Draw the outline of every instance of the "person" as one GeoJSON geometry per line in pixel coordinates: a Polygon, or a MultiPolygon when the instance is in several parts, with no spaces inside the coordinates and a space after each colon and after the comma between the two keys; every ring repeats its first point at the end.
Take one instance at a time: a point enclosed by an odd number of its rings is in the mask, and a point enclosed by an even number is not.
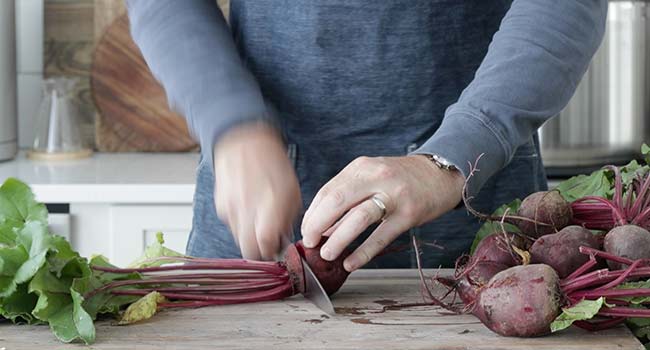
{"type": "Polygon", "coordinates": [[[448,266],[469,247],[480,224],[459,204],[469,164],[477,161],[478,170],[468,182],[467,192],[478,211],[490,212],[499,205],[547,187],[536,132],[543,122],[557,114],[568,103],[604,34],[607,5],[606,0],[449,0],[292,0],[230,0],[229,25],[214,0],[131,0],[127,3],[132,35],[155,77],[164,85],[171,106],[185,116],[190,130],[200,143],[201,157],[198,169],[193,225],[187,248],[189,255],[229,258],[275,259],[290,240],[302,238],[306,247],[315,247],[324,235],[330,237],[320,249],[323,259],[334,260],[345,248],[352,252],[343,263],[349,272],[362,267],[414,267],[416,257],[408,247],[413,235],[424,244],[423,265],[431,267],[448,266]]]}

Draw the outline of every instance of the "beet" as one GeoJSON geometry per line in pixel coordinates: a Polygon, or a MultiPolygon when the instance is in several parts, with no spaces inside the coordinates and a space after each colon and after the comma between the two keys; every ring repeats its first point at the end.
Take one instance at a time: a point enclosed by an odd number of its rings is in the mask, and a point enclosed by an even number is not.
{"type": "Polygon", "coordinates": [[[527,337],[540,336],[550,333],[550,323],[560,314],[560,306],[561,294],[559,277],[553,268],[544,264],[531,264],[512,267],[497,273],[482,290],[472,312],[476,316],[490,329],[498,334],[506,336],[527,337]]]}
{"type": "MultiPolygon", "coordinates": [[[[622,225],[614,228],[606,234],[603,247],[605,251],[616,256],[627,258],[634,260],[639,259],[650,259],[650,232],[644,228],[634,225],[622,225]]],[[[608,261],[609,268],[616,270],[623,269],[626,265],[613,261],[608,261]]]]}
{"type": "Polygon", "coordinates": [[[590,231],[580,226],[573,225],[565,227],[557,233],[545,235],[537,239],[530,249],[531,259],[531,263],[541,263],[546,264],[554,268],[558,274],[560,278],[566,277],[589,260],[589,256],[581,253],[579,249],[582,246],[599,249],[599,241],[590,231]]]}
{"type": "Polygon", "coordinates": [[[518,215],[538,222],[537,223],[524,220],[515,220],[516,224],[523,233],[536,238],[546,234],[555,233],[569,224],[572,217],[572,212],[571,205],[562,197],[558,191],[541,191],[530,194],[523,200],[517,213],[518,215]],[[537,224],[542,223],[550,225],[548,226],[537,224]]]}
{"type": "Polygon", "coordinates": [[[487,285],[490,279],[499,272],[508,268],[508,266],[498,262],[481,260],[483,261],[477,261],[474,265],[469,267],[471,270],[468,271],[459,279],[454,287],[458,293],[458,295],[465,305],[469,305],[475,301],[481,290],[486,285],[487,285]]]}
{"type": "Polygon", "coordinates": [[[515,245],[519,249],[525,250],[527,244],[526,240],[512,233],[507,233],[507,236],[501,233],[494,233],[482,239],[477,246],[472,257],[472,261],[491,261],[509,266],[514,266],[519,264],[518,256],[512,249],[511,245],[515,245]]]}
{"type": "MultiPolygon", "coordinates": [[[[343,266],[343,262],[351,252],[344,250],[337,259],[331,261],[327,261],[321,258],[320,249],[327,239],[325,236],[315,248],[307,248],[299,241],[295,243],[296,249],[305,260],[317,278],[328,295],[331,295],[337,292],[346,280],[349,274],[343,266]]],[[[285,254],[285,261],[294,260],[296,259],[285,254]]],[[[288,270],[292,271],[288,263],[287,263],[288,270]]],[[[299,270],[302,271],[302,265],[299,270]]],[[[291,250],[287,250],[288,254],[291,250]]]]}

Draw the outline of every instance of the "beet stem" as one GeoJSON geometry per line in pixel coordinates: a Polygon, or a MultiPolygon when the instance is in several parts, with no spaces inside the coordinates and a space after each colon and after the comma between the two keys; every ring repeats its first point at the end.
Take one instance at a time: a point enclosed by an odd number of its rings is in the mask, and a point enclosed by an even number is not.
{"type": "Polygon", "coordinates": [[[580,328],[584,329],[588,331],[598,331],[608,329],[620,324],[624,322],[627,319],[624,317],[618,317],[614,318],[601,321],[592,322],[586,321],[574,321],[573,324],[580,328]]]}
{"type": "MultiPolygon", "coordinates": [[[[169,292],[160,292],[160,294],[169,299],[193,300],[198,301],[207,301],[220,302],[223,304],[248,303],[261,301],[278,300],[292,295],[293,288],[288,282],[268,290],[257,291],[253,291],[246,293],[242,293],[231,296],[227,295],[222,295],[218,296],[212,295],[198,295],[189,293],[169,292]]],[[[117,290],[111,291],[112,294],[117,295],[145,295],[156,289],[148,290],[137,290],[117,290]]]]}
{"type": "MultiPolygon", "coordinates": [[[[88,299],[100,292],[112,289],[119,287],[155,284],[191,284],[196,285],[215,284],[232,283],[232,280],[219,280],[218,277],[214,279],[207,279],[203,280],[197,279],[187,279],[183,278],[183,275],[176,275],[177,278],[164,278],[160,279],[156,278],[143,279],[125,280],[110,282],[85,294],[84,298],[88,299]]],[[[289,281],[289,276],[278,278],[269,278],[269,281],[289,281]]],[[[263,283],[267,280],[240,280],[240,282],[252,282],[263,283]]]]}
{"type": "Polygon", "coordinates": [[[641,260],[636,260],[635,262],[631,264],[628,268],[626,268],[622,274],[612,281],[599,287],[594,290],[596,291],[603,291],[608,289],[613,288],[624,282],[627,277],[636,269],[637,269],[641,262],[641,260]]]}
{"type": "Polygon", "coordinates": [[[650,309],[640,308],[636,308],[621,306],[617,306],[611,308],[607,307],[603,307],[597,314],[601,316],[622,317],[627,317],[650,318],[650,309]]]}
{"type": "MultiPolygon", "coordinates": [[[[620,289],[598,290],[578,291],[570,294],[570,297],[578,299],[582,298],[589,299],[597,299],[601,297],[611,298],[624,297],[639,297],[650,296],[650,288],[635,288],[631,289],[620,289]]],[[[609,298],[607,302],[609,303],[609,298]]]]}
{"type": "MultiPolygon", "coordinates": [[[[597,270],[577,278],[571,281],[566,281],[560,284],[565,294],[568,294],[576,290],[582,289],[602,283],[606,283],[615,279],[623,273],[623,270],[610,271],[607,269],[600,269],[602,270],[597,270]]],[[[650,277],[650,267],[640,267],[628,275],[629,278],[644,277],[650,277]]]]}
{"type": "Polygon", "coordinates": [[[597,261],[594,256],[595,255],[590,255],[590,259],[577,269],[564,279],[565,280],[571,280],[582,275],[587,272],[595,266],[597,265],[597,261]]]}
{"type": "Polygon", "coordinates": [[[191,264],[171,265],[137,268],[118,268],[99,266],[91,266],[94,270],[112,273],[122,273],[122,274],[166,271],[179,270],[209,270],[213,269],[224,270],[257,270],[280,275],[286,273],[286,269],[277,262],[265,262],[253,261],[242,259],[194,259],[178,257],[172,260],[182,262],[197,262],[191,264]]]}
{"type": "Polygon", "coordinates": [[[589,247],[585,246],[580,246],[579,249],[580,253],[587,254],[599,257],[626,265],[630,265],[635,262],[634,260],[619,256],[603,251],[589,247]]]}

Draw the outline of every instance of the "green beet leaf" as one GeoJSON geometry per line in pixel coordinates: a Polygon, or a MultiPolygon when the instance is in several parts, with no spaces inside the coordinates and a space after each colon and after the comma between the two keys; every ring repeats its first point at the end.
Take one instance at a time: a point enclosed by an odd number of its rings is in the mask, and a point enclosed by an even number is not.
{"type": "Polygon", "coordinates": [[[38,301],[31,313],[38,319],[45,322],[49,321],[51,317],[72,302],[71,296],[69,294],[69,289],[72,283],[72,279],[59,279],[46,268],[48,267],[42,267],[35,275],[29,283],[29,292],[38,296],[38,301]]]}
{"type": "Polygon", "coordinates": [[[47,230],[46,224],[36,221],[28,221],[20,231],[17,236],[17,243],[25,248],[29,253],[29,259],[22,264],[16,273],[15,277],[16,283],[21,283],[29,281],[43,265],[45,263],[46,255],[53,246],[51,240],[51,236],[47,230]]]}
{"type": "Polygon", "coordinates": [[[0,244],[10,245],[14,245],[16,237],[15,231],[22,228],[27,221],[36,221],[47,225],[47,211],[45,205],[37,203],[30,188],[25,184],[14,178],[8,178],[0,188],[0,244]]]}
{"type": "Polygon", "coordinates": [[[7,297],[13,293],[16,289],[17,285],[15,278],[17,272],[20,268],[30,257],[24,247],[20,246],[15,246],[13,247],[0,247],[0,297],[7,297]]]}
{"type": "Polygon", "coordinates": [[[158,258],[163,257],[181,257],[185,255],[171,249],[164,247],[164,240],[162,232],[157,232],[156,237],[156,241],[150,245],[146,247],[143,255],[130,264],[129,267],[135,268],[146,267],[159,266],[169,262],[158,258]]]}
{"type": "Polygon", "coordinates": [[[12,294],[7,297],[3,298],[0,304],[0,311],[4,317],[14,322],[38,323],[38,320],[33,316],[31,312],[37,304],[37,299],[36,295],[29,293],[27,284],[19,284],[12,294]]]}
{"type": "Polygon", "coordinates": [[[47,257],[47,262],[50,271],[54,273],[58,276],[65,275],[71,276],[69,275],[79,276],[89,274],[90,272],[86,259],[81,257],[78,253],[71,248],[70,244],[64,237],[53,235],[51,238],[51,252],[47,257]]]}
{"type": "Polygon", "coordinates": [[[576,321],[592,319],[598,312],[603,305],[605,305],[604,298],[601,297],[595,300],[583,300],[569,308],[563,308],[561,313],[551,324],[551,331],[556,332],[567,328],[576,321]]]}
{"type": "Polygon", "coordinates": [[[87,344],[94,342],[95,336],[95,328],[91,317],[84,309],[82,305],[84,299],[80,294],[72,289],[70,289],[70,294],[71,302],[64,305],[58,311],[50,317],[49,322],[51,330],[60,341],[68,343],[77,340],[81,340],[87,344]]]}
{"type": "MultiPolygon", "coordinates": [[[[497,221],[486,221],[481,227],[477,233],[471,247],[470,252],[472,254],[482,239],[496,232],[501,232],[502,230],[501,223],[497,221]]],[[[515,200],[507,204],[502,205],[493,212],[492,216],[502,216],[508,208],[508,214],[513,214],[517,212],[521,204],[521,199],[515,199],[515,200]]],[[[514,225],[505,222],[503,226],[507,232],[519,232],[520,230],[514,225]]]]}
{"type": "Polygon", "coordinates": [[[598,196],[607,198],[611,198],[613,184],[611,179],[608,176],[607,172],[605,169],[596,171],[589,175],[580,175],[572,177],[562,182],[556,187],[565,200],[572,202],[580,198],[587,196],[598,196]]]}

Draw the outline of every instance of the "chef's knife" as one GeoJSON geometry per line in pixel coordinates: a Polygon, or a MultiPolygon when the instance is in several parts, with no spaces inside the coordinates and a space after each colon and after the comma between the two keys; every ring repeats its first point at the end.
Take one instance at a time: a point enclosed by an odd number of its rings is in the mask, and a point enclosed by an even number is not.
{"type": "Polygon", "coordinates": [[[327,294],[323,288],[313,272],[308,265],[305,260],[301,258],[303,268],[304,272],[305,282],[305,292],[303,293],[304,297],[316,305],[320,309],[329,315],[334,315],[336,314],[333,306],[327,294]]]}

